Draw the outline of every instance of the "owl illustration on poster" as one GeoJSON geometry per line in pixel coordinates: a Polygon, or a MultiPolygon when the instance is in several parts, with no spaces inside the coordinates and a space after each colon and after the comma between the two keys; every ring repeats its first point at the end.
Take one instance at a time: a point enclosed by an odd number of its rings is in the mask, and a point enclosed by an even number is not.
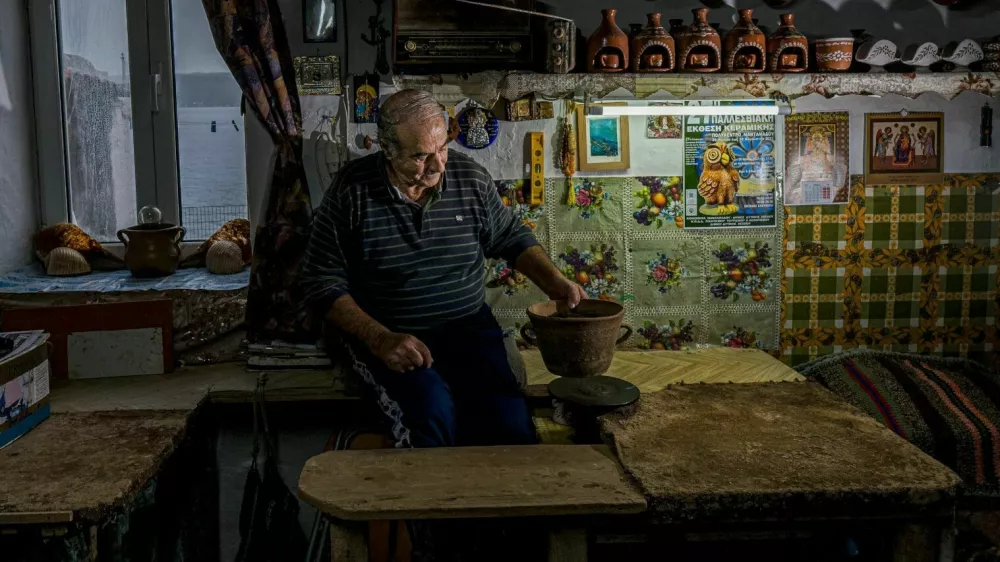
{"type": "Polygon", "coordinates": [[[356,123],[376,123],[378,118],[379,100],[379,80],[377,74],[362,74],[354,77],[354,115],[356,123]]]}

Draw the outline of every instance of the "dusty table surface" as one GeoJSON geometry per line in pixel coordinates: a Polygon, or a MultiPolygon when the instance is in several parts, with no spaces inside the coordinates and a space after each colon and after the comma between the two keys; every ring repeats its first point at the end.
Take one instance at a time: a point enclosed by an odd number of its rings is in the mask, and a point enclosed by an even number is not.
{"type": "Polygon", "coordinates": [[[659,392],[644,394],[635,406],[600,418],[601,430],[628,473],[635,479],[658,518],[667,521],[748,521],[782,519],[800,520],[845,517],[892,517],[944,513],[953,508],[958,477],[950,470],[863,413],[840,401],[836,396],[814,383],[760,383],[678,385],[659,392]]]}
{"type": "Polygon", "coordinates": [[[322,511],[343,520],[421,519],[447,518],[545,516],[640,513],[646,509],[646,500],[625,479],[618,464],[604,446],[572,445],[523,445],[525,446],[330,451],[309,459],[301,474],[298,487],[300,498],[322,511]]]}
{"type": "Polygon", "coordinates": [[[55,414],[11,445],[0,450],[0,523],[29,522],[64,522],[81,519],[96,521],[113,508],[128,501],[143,488],[173,451],[185,434],[189,411],[132,411],[55,414]]]}
{"type": "MultiPolygon", "coordinates": [[[[206,401],[251,401],[258,374],[247,372],[241,364],[221,364],[182,369],[172,374],[55,382],[50,398],[53,415],[22,437],[0,450],[0,524],[55,523],[81,519],[96,521],[112,507],[129,502],[150,480],[174,451],[187,430],[189,417],[206,401]]],[[[331,371],[295,371],[268,374],[267,397],[268,401],[343,398],[341,381],[331,371]]]]}
{"type": "MultiPolygon", "coordinates": [[[[626,380],[637,386],[641,392],[655,392],[672,384],[687,383],[701,383],[805,381],[803,377],[791,368],[761,350],[717,347],[682,351],[619,351],[615,353],[611,366],[606,375],[626,380]]],[[[528,375],[528,385],[547,384],[556,378],[545,367],[539,351],[535,349],[522,352],[528,375]]]]}

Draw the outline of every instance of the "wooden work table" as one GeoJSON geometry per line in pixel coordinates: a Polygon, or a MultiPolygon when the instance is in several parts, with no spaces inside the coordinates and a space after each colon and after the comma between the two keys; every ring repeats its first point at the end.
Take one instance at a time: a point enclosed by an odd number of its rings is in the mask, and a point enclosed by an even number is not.
{"type": "MultiPolygon", "coordinates": [[[[54,385],[51,397],[53,416],[19,440],[0,450],[0,525],[93,521],[117,506],[127,504],[164,463],[185,435],[191,416],[206,402],[250,402],[258,374],[245,371],[240,363],[179,369],[175,374],[68,381],[54,385]]],[[[710,382],[802,380],[797,373],[762,352],[721,348],[688,352],[618,352],[609,374],[631,380],[645,393],[679,382],[710,382]],[[745,368],[741,370],[732,369],[733,360],[745,368]]],[[[348,380],[333,371],[268,372],[267,401],[329,400],[355,397],[348,380]]],[[[533,394],[544,394],[544,386],[551,378],[535,350],[523,353],[533,394]]]]}

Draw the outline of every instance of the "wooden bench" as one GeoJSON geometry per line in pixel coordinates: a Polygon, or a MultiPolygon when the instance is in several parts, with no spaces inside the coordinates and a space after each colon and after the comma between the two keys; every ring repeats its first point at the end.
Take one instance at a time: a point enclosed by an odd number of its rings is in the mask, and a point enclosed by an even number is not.
{"type": "Polygon", "coordinates": [[[331,549],[333,562],[367,562],[368,554],[363,529],[357,522],[402,519],[407,520],[530,517],[559,517],[560,528],[550,531],[549,561],[581,561],[586,559],[587,542],[582,520],[583,516],[632,514],[644,512],[647,505],[644,497],[624,479],[620,467],[605,446],[532,445],[527,446],[351,451],[331,451],[312,458],[306,464],[299,480],[299,494],[302,499],[331,518],[331,549]]]}

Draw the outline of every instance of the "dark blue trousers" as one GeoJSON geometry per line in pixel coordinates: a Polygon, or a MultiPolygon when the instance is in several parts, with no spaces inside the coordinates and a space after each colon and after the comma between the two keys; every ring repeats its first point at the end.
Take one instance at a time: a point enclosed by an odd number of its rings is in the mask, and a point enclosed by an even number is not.
{"type": "Polygon", "coordinates": [[[479,312],[430,331],[413,334],[429,347],[433,360],[432,367],[401,373],[389,370],[381,360],[371,355],[359,345],[352,345],[356,368],[372,387],[383,410],[392,420],[394,436],[398,446],[429,447],[535,444],[538,440],[526,401],[508,362],[501,328],[486,305],[479,312]]]}

